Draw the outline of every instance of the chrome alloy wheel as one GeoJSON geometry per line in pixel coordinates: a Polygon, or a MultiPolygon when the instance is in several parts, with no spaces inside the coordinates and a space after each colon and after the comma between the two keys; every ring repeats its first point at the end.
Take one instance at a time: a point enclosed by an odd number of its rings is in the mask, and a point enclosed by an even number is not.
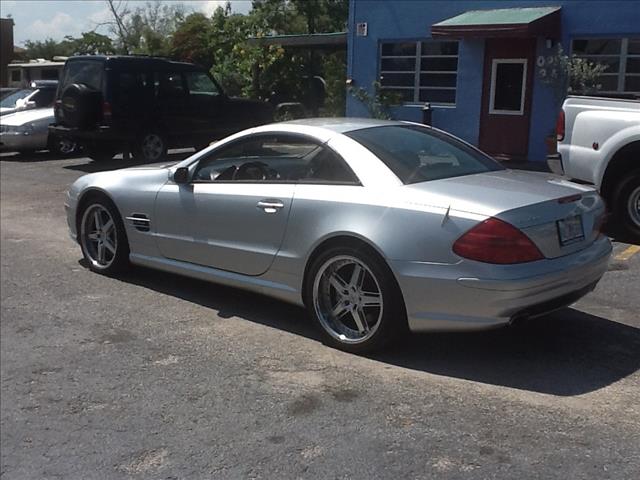
{"type": "Polygon", "coordinates": [[[117,250],[117,233],[114,220],[108,210],[103,206],[99,204],[94,204],[85,210],[82,218],[81,229],[81,237],[82,247],[89,261],[98,269],[105,269],[112,265],[115,258],[117,250]]]}
{"type": "Polygon", "coordinates": [[[381,323],[383,314],[383,302],[382,291],[379,283],[372,271],[360,260],[351,256],[344,255],[331,258],[320,267],[314,279],[313,292],[313,303],[316,314],[324,329],[334,338],[342,343],[355,344],[365,342],[374,335],[381,323]]]}
{"type": "Polygon", "coordinates": [[[631,192],[627,204],[627,210],[630,218],[634,224],[638,227],[640,227],[640,185],[631,192]]]}
{"type": "Polygon", "coordinates": [[[164,144],[163,140],[159,135],[154,133],[151,133],[144,136],[141,143],[141,150],[143,155],[145,159],[152,161],[158,160],[162,156],[164,149],[164,144]]]}

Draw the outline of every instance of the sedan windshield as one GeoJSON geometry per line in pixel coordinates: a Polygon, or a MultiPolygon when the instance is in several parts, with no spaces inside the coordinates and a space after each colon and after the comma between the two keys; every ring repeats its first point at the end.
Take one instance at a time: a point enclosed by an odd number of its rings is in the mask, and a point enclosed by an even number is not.
{"type": "Polygon", "coordinates": [[[496,161],[449,135],[423,127],[405,125],[375,127],[352,131],[345,134],[367,148],[385,163],[404,184],[409,184],[505,169],[496,161]]]}
{"type": "Polygon", "coordinates": [[[4,98],[0,102],[0,107],[5,108],[15,108],[18,100],[26,97],[34,91],[32,90],[24,89],[13,93],[4,98]]]}

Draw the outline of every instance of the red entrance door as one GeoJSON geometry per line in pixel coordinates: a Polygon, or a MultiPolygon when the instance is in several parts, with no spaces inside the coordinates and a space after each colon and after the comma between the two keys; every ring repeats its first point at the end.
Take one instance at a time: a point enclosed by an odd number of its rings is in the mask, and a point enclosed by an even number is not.
{"type": "Polygon", "coordinates": [[[508,157],[525,158],[528,150],[529,132],[535,49],[535,39],[526,39],[504,38],[504,39],[486,39],[480,133],[480,148],[489,154],[508,157]]]}

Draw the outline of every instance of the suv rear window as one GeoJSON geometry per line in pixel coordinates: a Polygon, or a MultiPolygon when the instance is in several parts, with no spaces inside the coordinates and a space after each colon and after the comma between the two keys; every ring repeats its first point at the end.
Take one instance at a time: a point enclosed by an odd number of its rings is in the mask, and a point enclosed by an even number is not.
{"type": "Polygon", "coordinates": [[[101,91],[104,67],[102,62],[88,60],[90,61],[71,61],[67,63],[64,73],[64,77],[60,91],[64,91],[67,86],[75,83],[84,84],[92,89],[101,91]]]}
{"type": "Polygon", "coordinates": [[[384,126],[368,128],[349,132],[345,134],[363,145],[383,161],[404,184],[408,184],[499,170],[504,170],[503,166],[489,157],[446,134],[422,127],[406,125],[407,126],[384,126]]]}

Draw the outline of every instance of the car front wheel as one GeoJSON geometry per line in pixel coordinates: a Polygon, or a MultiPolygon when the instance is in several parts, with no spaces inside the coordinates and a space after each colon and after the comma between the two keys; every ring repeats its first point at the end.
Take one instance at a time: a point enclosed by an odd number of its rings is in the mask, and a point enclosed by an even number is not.
{"type": "Polygon", "coordinates": [[[128,265],[129,248],[125,228],[115,206],[105,199],[100,199],[89,202],[82,214],[79,227],[80,243],[84,258],[91,270],[108,275],[117,273],[125,269],[128,265]]]}
{"type": "Polygon", "coordinates": [[[365,249],[346,247],[331,248],[316,258],[309,271],[305,297],[307,308],[319,327],[325,343],[337,348],[355,353],[363,353],[380,349],[406,331],[406,316],[402,296],[390,270],[377,256],[365,249]]]}

